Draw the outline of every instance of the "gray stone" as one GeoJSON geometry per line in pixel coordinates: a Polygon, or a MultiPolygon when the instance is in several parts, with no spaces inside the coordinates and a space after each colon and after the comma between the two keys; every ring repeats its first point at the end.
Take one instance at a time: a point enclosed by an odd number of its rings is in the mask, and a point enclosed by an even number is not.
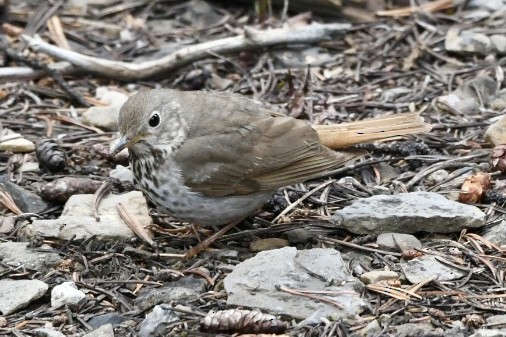
{"type": "Polygon", "coordinates": [[[130,238],[136,236],[121,218],[116,207],[119,202],[128,210],[131,215],[136,217],[140,223],[146,226],[152,224],[152,220],[149,213],[145,197],[140,191],[134,191],[118,195],[111,194],[102,199],[100,203],[98,213],[101,221],[97,221],[93,215],[93,194],[73,195],[67,202],[60,218],[56,219],[34,220],[32,225],[26,227],[26,231],[33,234],[34,233],[47,237],[56,237],[64,240],[68,240],[72,238],[79,240],[89,238],[95,236],[100,239],[105,239],[130,238]]]}
{"type": "Polygon", "coordinates": [[[60,264],[64,260],[56,253],[55,253],[51,246],[45,244],[35,250],[27,247],[28,243],[24,242],[4,242],[0,244],[0,259],[3,263],[16,268],[21,267],[31,270],[35,270],[44,272],[60,264]]]}
{"type": "Polygon", "coordinates": [[[139,337],[156,337],[164,335],[164,331],[167,325],[180,319],[177,313],[161,305],[156,305],[153,309],[146,317],[141,324],[139,332],[139,337]]]}
{"type": "Polygon", "coordinates": [[[205,282],[201,279],[190,277],[185,277],[173,282],[167,283],[161,288],[150,289],[140,293],[134,302],[136,307],[141,310],[144,310],[160,303],[177,302],[188,302],[197,299],[205,289],[205,282]]]}
{"type": "Polygon", "coordinates": [[[148,20],[146,23],[146,30],[147,30],[151,33],[156,35],[165,34],[170,31],[173,31],[178,28],[179,24],[177,20],[169,20],[163,19],[165,20],[148,20]]]}
{"type": "Polygon", "coordinates": [[[394,271],[378,270],[373,270],[375,271],[371,271],[364,273],[360,276],[360,280],[365,284],[368,284],[377,283],[381,281],[391,280],[395,280],[399,279],[399,275],[395,272],[394,271]]]}
{"type": "Polygon", "coordinates": [[[183,5],[185,9],[181,14],[182,15],[177,16],[179,20],[186,24],[191,24],[192,29],[203,29],[217,24],[223,20],[223,14],[218,11],[216,7],[205,1],[201,0],[192,0],[187,2],[183,5]]]}
{"type": "Polygon", "coordinates": [[[78,308],[86,302],[86,295],[82,291],[78,290],[74,282],[68,281],[70,282],[65,282],[59,285],[55,286],[51,292],[51,306],[54,308],[59,307],[63,305],[69,305],[70,308],[78,308]]]}
{"type": "Polygon", "coordinates": [[[448,30],[445,39],[445,46],[446,50],[450,52],[463,53],[473,53],[485,56],[489,55],[493,51],[493,47],[491,42],[488,36],[484,34],[470,31],[468,30],[462,30],[459,28],[453,27],[448,30]]]}
{"type": "Polygon", "coordinates": [[[455,90],[449,94],[436,98],[436,104],[441,110],[453,113],[456,111],[460,113],[468,114],[472,114],[483,105],[486,107],[496,98],[497,81],[490,77],[485,75],[479,75],[471,80],[467,81],[462,84],[455,90]]]}
{"type": "Polygon", "coordinates": [[[285,232],[287,239],[290,243],[294,244],[303,243],[301,244],[307,243],[313,240],[314,238],[314,234],[304,228],[298,228],[285,232]]]}
{"type": "Polygon", "coordinates": [[[323,317],[329,317],[333,319],[348,318],[356,318],[360,313],[365,305],[360,295],[363,284],[348,274],[339,252],[333,249],[324,249],[320,248],[299,251],[295,248],[288,247],[280,249],[260,252],[256,256],[237,265],[233,271],[224,279],[224,286],[228,295],[227,306],[241,306],[249,308],[255,308],[270,314],[282,314],[301,319],[311,318],[318,321],[323,317]],[[315,291],[335,291],[335,294],[328,294],[324,296],[338,303],[343,309],[338,309],[332,305],[304,297],[290,294],[279,290],[284,287],[294,289],[305,289],[315,291]]]}
{"type": "Polygon", "coordinates": [[[27,306],[32,302],[42,297],[48,291],[48,285],[42,281],[36,280],[17,280],[5,279],[0,281],[0,312],[4,315],[9,315],[27,306]]]}
{"type": "Polygon", "coordinates": [[[432,186],[436,185],[443,182],[444,181],[449,177],[449,172],[443,169],[441,169],[432,173],[427,177],[426,181],[427,185],[432,186]]]}
{"type": "Polygon", "coordinates": [[[364,337],[376,336],[382,329],[378,321],[379,320],[373,320],[367,324],[367,326],[361,329],[356,332],[359,336],[364,337]]]}
{"type": "Polygon", "coordinates": [[[109,176],[112,178],[118,179],[120,182],[125,183],[129,183],[134,184],[135,179],[133,173],[130,169],[126,167],[121,165],[117,165],[116,168],[110,171],[109,176]]]}
{"type": "Polygon", "coordinates": [[[114,327],[122,323],[127,320],[129,320],[127,318],[116,313],[108,313],[106,314],[100,315],[92,317],[87,323],[93,328],[96,329],[103,325],[107,324],[111,324],[114,327]]]}
{"type": "Polygon", "coordinates": [[[435,232],[444,233],[459,232],[464,228],[476,228],[484,225],[485,215],[481,210],[474,206],[451,201],[439,194],[430,192],[414,192],[388,196],[380,195],[360,199],[351,205],[336,212],[331,219],[335,225],[356,234],[376,234],[388,232],[408,233],[423,232],[435,232]]]}
{"type": "Polygon", "coordinates": [[[66,337],[64,334],[59,331],[49,328],[38,328],[34,330],[34,333],[35,337],[66,337]]]}
{"type": "Polygon", "coordinates": [[[485,8],[491,11],[497,11],[504,7],[504,1],[502,0],[470,0],[468,4],[467,3],[467,7],[472,8],[476,10],[477,6],[479,8],[485,8]]]}
{"type": "Polygon", "coordinates": [[[502,245],[506,245],[506,220],[501,221],[501,222],[490,227],[485,229],[483,234],[482,235],[484,238],[500,246],[502,245]]]}
{"type": "Polygon", "coordinates": [[[383,183],[391,181],[398,178],[399,176],[402,172],[400,168],[396,167],[393,166],[383,162],[379,164],[379,169],[381,173],[381,182],[383,183]]]}
{"type": "Polygon", "coordinates": [[[403,252],[408,250],[421,249],[422,245],[420,241],[414,236],[409,234],[397,233],[384,233],[377,236],[376,242],[379,248],[384,250],[399,251],[403,252]]]}
{"type": "Polygon", "coordinates": [[[504,315],[496,315],[486,318],[486,322],[487,326],[494,328],[498,328],[505,329],[506,327],[506,314],[502,314],[504,315]]]}
{"type": "Polygon", "coordinates": [[[476,330],[475,333],[468,337],[506,337],[506,330],[504,329],[478,329],[480,330],[476,330]]]}
{"type": "Polygon", "coordinates": [[[431,332],[435,329],[430,323],[426,322],[422,322],[420,323],[408,323],[399,325],[393,328],[394,335],[397,337],[402,337],[423,336],[427,336],[432,335],[431,332]]]}
{"type": "Polygon", "coordinates": [[[47,203],[44,201],[37,195],[25,189],[14,183],[10,182],[4,182],[0,185],[0,189],[4,191],[9,193],[18,207],[25,213],[39,213],[47,209],[48,207],[47,203]]]}
{"type": "Polygon", "coordinates": [[[433,278],[439,281],[450,281],[464,277],[467,273],[461,270],[442,263],[437,260],[435,256],[429,255],[425,255],[418,258],[400,263],[400,266],[404,274],[408,281],[414,284],[433,278]]]}
{"type": "Polygon", "coordinates": [[[496,50],[499,54],[506,54],[506,36],[502,35],[491,35],[490,38],[492,44],[496,50]]]}
{"type": "Polygon", "coordinates": [[[0,234],[7,234],[12,232],[15,228],[14,226],[15,222],[15,216],[0,216],[0,234]]]}
{"type": "Polygon", "coordinates": [[[83,337],[113,337],[115,336],[113,328],[111,324],[105,324],[94,330],[84,335],[83,337]]]}
{"type": "Polygon", "coordinates": [[[284,50],[274,51],[272,55],[277,64],[284,67],[293,68],[301,68],[308,65],[316,66],[320,66],[336,60],[335,54],[329,53],[328,49],[319,47],[301,47],[299,48],[292,48],[288,50],[284,50]]]}

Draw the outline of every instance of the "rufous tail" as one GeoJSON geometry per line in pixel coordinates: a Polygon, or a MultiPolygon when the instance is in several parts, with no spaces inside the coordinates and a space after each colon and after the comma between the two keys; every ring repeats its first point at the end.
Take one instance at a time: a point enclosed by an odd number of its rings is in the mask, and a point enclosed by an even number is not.
{"type": "Polygon", "coordinates": [[[431,126],[417,113],[403,113],[353,122],[330,125],[313,125],[313,127],[318,133],[322,144],[332,149],[339,149],[363,143],[371,142],[396,136],[406,135],[427,132],[431,130],[431,126]]]}

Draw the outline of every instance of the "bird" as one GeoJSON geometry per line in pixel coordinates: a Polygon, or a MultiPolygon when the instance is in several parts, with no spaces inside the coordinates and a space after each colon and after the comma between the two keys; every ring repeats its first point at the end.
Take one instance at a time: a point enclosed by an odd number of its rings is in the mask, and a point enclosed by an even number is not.
{"type": "Polygon", "coordinates": [[[343,166],[349,161],[364,155],[364,151],[345,148],[352,145],[374,141],[394,136],[427,132],[431,127],[416,113],[405,113],[355,122],[331,125],[312,125],[306,121],[259,108],[254,101],[239,94],[196,91],[180,91],[172,89],[152,89],[140,91],[129,98],[120,109],[118,124],[121,137],[110,153],[114,155],[128,147],[130,166],[139,187],[158,209],[179,219],[202,226],[233,226],[260,208],[276,190],[282,187],[306,181],[343,166]]]}

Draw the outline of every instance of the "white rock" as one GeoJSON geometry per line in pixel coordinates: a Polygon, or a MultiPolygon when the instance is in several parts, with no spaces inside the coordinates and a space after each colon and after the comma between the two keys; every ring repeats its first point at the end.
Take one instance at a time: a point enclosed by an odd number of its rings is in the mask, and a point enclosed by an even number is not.
{"type": "Polygon", "coordinates": [[[51,293],[51,306],[54,308],[59,307],[66,304],[73,308],[77,308],[86,302],[86,295],[82,291],[78,290],[74,282],[65,282],[61,284],[54,287],[51,293]]]}
{"type": "Polygon", "coordinates": [[[124,166],[120,165],[117,165],[116,168],[110,171],[109,175],[111,178],[115,178],[124,183],[129,183],[133,184],[135,180],[133,172],[128,168],[124,166]]]}

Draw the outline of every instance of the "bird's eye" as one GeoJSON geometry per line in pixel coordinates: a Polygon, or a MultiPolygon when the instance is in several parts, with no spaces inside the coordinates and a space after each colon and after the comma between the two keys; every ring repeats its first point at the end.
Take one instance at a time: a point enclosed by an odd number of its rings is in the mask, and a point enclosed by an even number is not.
{"type": "Polygon", "coordinates": [[[160,117],[159,113],[156,112],[151,115],[151,116],[148,123],[150,127],[157,127],[160,123],[160,117]]]}

